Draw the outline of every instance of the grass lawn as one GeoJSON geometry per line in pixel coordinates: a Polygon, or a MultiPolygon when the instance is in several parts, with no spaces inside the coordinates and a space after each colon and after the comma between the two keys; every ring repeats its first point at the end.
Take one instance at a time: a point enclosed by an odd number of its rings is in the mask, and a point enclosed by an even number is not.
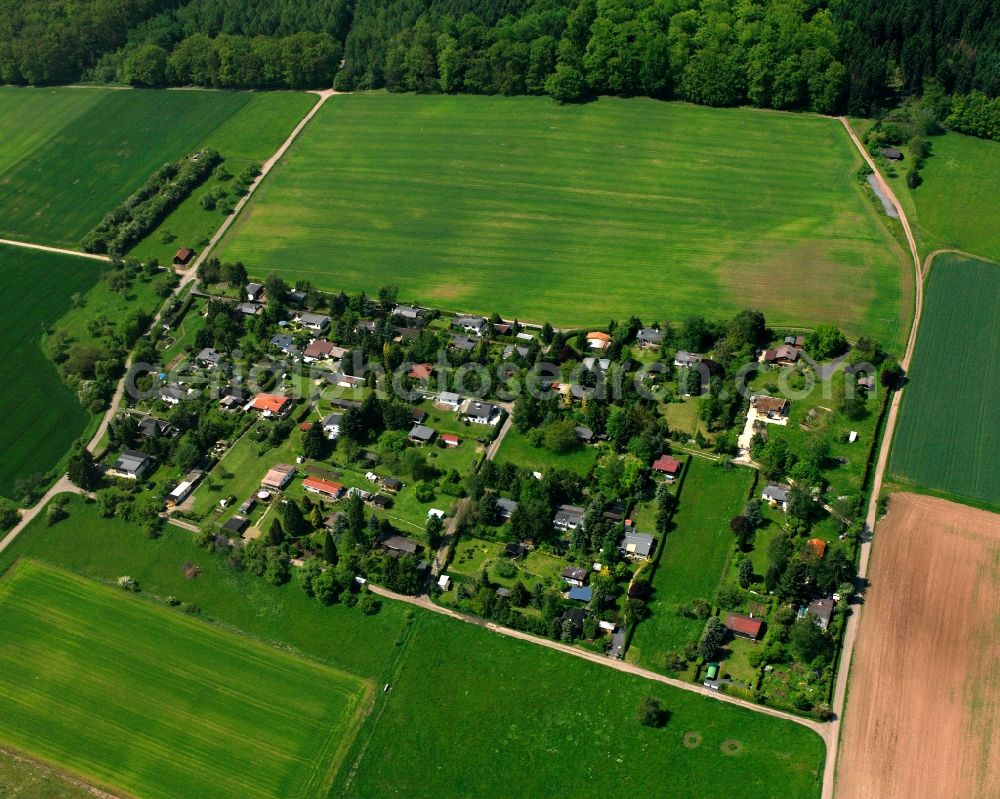
{"type": "Polygon", "coordinates": [[[0,427],[0,448],[5,453],[0,462],[0,494],[9,496],[16,478],[47,473],[65,459],[72,443],[84,433],[91,416],[79,403],[74,393],[62,381],[56,367],[44,354],[41,346],[42,334],[70,309],[72,294],[85,294],[98,281],[101,265],[91,260],[0,245],[0,303],[4,309],[4,323],[0,328],[0,345],[5,355],[0,361],[0,404],[5,409],[0,427]]]}
{"type": "MultiPolygon", "coordinates": [[[[0,224],[0,236],[72,248],[111,209],[141,185],[156,168],[204,146],[214,146],[225,157],[233,157],[236,175],[249,160],[268,157],[316,99],[304,94],[201,91],[168,91],[52,88],[38,89],[0,87],[0,131],[5,145],[0,160],[0,205],[5,209],[0,224]]],[[[214,213],[213,225],[202,225],[195,230],[218,228],[222,218],[214,213]]],[[[192,220],[176,220],[177,233],[192,220]]],[[[172,254],[178,243],[162,248],[164,254],[172,254]]]]}
{"type": "Polygon", "coordinates": [[[649,603],[651,616],[637,625],[627,657],[648,668],[663,670],[665,654],[683,647],[689,641],[699,638],[704,628],[704,620],[686,618],[675,614],[675,606],[700,598],[712,603],[733,544],[729,520],[740,513],[748,496],[754,473],[749,469],[735,468],[724,469],[713,463],[699,458],[692,458],[682,487],[678,509],[674,517],[672,530],[667,535],[652,583],[653,593],[649,603]]]}
{"type": "Polygon", "coordinates": [[[206,784],[217,797],[314,797],[330,779],[338,748],[346,742],[365,689],[362,679],[236,635],[161,605],[35,561],[24,560],[6,574],[0,586],[0,606],[4,620],[0,638],[0,741],[94,781],[152,799],[203,796],[206,784]]]}
{"type": "Polygon", "coordinates": [[[736,784],[740,799],[774,797],[777,784],[782,797],[818,797],[824,745],[816,735],[801,727],[619,673],[603,667],[442,618],[427,616],[420,618],[404,664],[389,693],[377,700],[385,706],[380,723],[368,731],[364,759],[342,794],[349,797],[396,796],[550,796],[571,785],[574,796],[605,797],[611,784],[623,795],[668,796],[673,799],[731,795],[736,784]],[[647,695],[655,696],[672,715],[662,729],[643,727],[635,718],[640,701],[647,695]],[[743,746],[736,755],[724,754],[720,745],[733,739],[743,746]],[[690,749],[683,744],[687,733],[697,733],[699,744],[690,749]],[[446,744],[448,763],[441,760],[446,744]]]}
{"type": "Polygon", "coordinates": [[[928,279],[923,317],[893,445],[889,471],[897,481],[944,491],[961,498],[1000,505],[1000,424],[1000,316],[996,315],[1000,299],[1000,269],[998,265],[952,255],[943,255],[936,259],[928,279]]]}
{"type": "Polygon", "coordinates": [[[568,470],[586,476],[598,458],[598,450],[592,446],[581,445],[566,453],[556,453],[543,447],[535,447],[526,436],[512,426],[505,436],[495,459],[498,464],[509,463],[535,471],[544,471],[548,469],[568,470]]]}
{"type": "Polygon", "coordinates": [[[890,179],[894,191],[904,204],[923,256],[936,249],[955,248],[1000,261],[1000,227],[997,223],[997,197],[1000,193],[1000,143],[950,132],[929,139],[932,151],[920,173],[924,181],[917,189],[910,189],[905,181],[907,159],[896,169],[897,177],[890,179]]]}
{"type": "Polygon", "coordinates": [[[396,284],[402,300],[569,326],[598,324],[635,314],[650,322],[672,307],[717,318],[748,307],[762,309],[773,325],[808,325],[836,321],[850,333],[871,332],[889,343],[902,339],[909,323],[912,287],[904,256],[853,177],[861,160],[839,123],[832,119],[738,109],[720,110],[640,99],[612,99],[561,107],[547,99],[371,94],[335,98],[322,109],[224,241],[219,257],[245,262],[253,275],[276,274],[351,293],[396,284]],[[640,280],[615,279],[624,274],[642,275],[640,280]]]}

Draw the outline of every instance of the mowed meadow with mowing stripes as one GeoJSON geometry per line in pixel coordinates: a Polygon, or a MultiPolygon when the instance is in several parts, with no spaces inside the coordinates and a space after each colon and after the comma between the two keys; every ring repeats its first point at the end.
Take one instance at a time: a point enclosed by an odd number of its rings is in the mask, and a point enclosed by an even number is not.
{"type": "MultiPolygon", "coordinates": [[[[0,208],[0,237],[78,249],[82,237],[112,208],[132,194],[158,167],[205,147],[214,147],[225,157],[235,160],[229,171],[236,175],[250,159],[264,160],[271,155],[317,98],[303,93],[262,93],[207,91],[174,91],[53,88],[39,89],[0,87],[0,208]]],[[[214,230],[223,220],[217,213],[209,229],[214,230]]]]}
{"type": "Polygon", "coordinates": [[[1000,509],[1000,317],[1000,264],[951,254],[943,254],[934,260],[927,286],[918,338],[894,440],[890,471],[902,483],[943,492],[1000,509]]]}
{"type": "Polygon", "coordinates": [[[859,187],[855,174],[862,161],[839,122],[833,119],[738,109],[712,109],[640,99],[604,99],[579,106],[560,106],[545,98],[375,95],[335,96],[321,109],[230,231],[219,253],[222,260],[242,260],[253,275],[311,280],[318,287],[373,292],[386,283],[399,286],[402,300],[569,326],[607,323],[609,317],[680,320],[695,313],[719,318],[747,307],[762,309],[773,324],[811,326],[819,322],[838,322],[852,335],[872,334],[891,346],[901,343],[911,317],[912,279],[902,252],[859,187]]]}
{"type": "Polygon", "coordinates": [[[236,635],[139,596],[30,560],[20,560],[0,582],[0,744],[57,765],[92,783],[146,799],[293,797],[322,796],[339,758],[341,745],[351,739],[366,685],[354,676],[236,635]]]}

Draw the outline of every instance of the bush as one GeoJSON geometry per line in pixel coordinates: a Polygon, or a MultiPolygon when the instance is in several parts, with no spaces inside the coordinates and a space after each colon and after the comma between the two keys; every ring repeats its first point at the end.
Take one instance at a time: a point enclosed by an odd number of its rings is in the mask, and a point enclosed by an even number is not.
{"type": "Polygon", "coordinates": [[[518,569],[510,560],[501,560],[495,568],[495,572],[498,577],[507,579],[514,578],[518,573],[518,569]]]}
{"type": "Polygon", "coordinates": [[[116,579],[116,585],[126,591],[136,592],[139,590],[138,583],[131,576],[123,575],[116,579]]]}
{"type": "Polygon", "coordinates": [[[656,728],[661,727],[665,724],[668,718],[668,713],[663,709],[659,700],[654,697],[648,696],[641,701],[637,714],[639,722],[645,726],[656,728]]]}

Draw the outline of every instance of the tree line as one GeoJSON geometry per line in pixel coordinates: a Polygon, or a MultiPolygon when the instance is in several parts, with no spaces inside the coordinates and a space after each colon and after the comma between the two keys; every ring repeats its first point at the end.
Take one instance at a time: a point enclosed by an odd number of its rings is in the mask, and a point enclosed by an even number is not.
{"type": "Polygon", "coordinates": [[[931,80],[964,101],[953,116],[956,130],[993,137],[998,113],[989,100],[1000,95],[1000,0],[543,0],[262,0],[194,0],[176,6],[166,0],[91,0],[85,3],[0,0],[0,80],[8,83],[51,84],[82,79],[131,82],[139,85],[190,84],[229,88],[325,87],[489,94],[548,94],[565,102],[602,94],[655,96],[718,106],[745,104],[771,108],[872,115],[897,103],[901,96],[919,94],[931,80]]]}

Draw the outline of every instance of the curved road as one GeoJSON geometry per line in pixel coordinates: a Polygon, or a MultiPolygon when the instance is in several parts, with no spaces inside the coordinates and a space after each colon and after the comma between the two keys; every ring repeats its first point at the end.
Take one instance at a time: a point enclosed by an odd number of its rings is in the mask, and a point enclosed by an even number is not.
{"type": "MultiPolygon", "coordinates": [[[[863,605],[857,604],[847,620],[840,663],[837,674],[832,704],[834,719],[829,726],[828,749],[824,773],[822,799],[833,799],[835,791],[835,779],[841,726],[846,703],[847,688],[854,645],[863,605]]],[[[906,350],[899,363],[907,371],[915,346],[923,304],[923,271],[914,235],[903,207],[844,116],[839,118],[853,142],[872,171],[881,190],[895,206],[905,233],[913,260],[915,283],[915,304],[913,320],[906,350]]],[[[893,395],[886,419],[886,424],[878,456],[866,518],[868,534],[862,542],[859,556],[858,575],[862,581],[866,578],[871,547],[871,534],[877,521],[879,496],[881,491],[903,391],[899,390],[893,395]]],[[[928,256],[928,265],[933,256],[928,256]]]]}

